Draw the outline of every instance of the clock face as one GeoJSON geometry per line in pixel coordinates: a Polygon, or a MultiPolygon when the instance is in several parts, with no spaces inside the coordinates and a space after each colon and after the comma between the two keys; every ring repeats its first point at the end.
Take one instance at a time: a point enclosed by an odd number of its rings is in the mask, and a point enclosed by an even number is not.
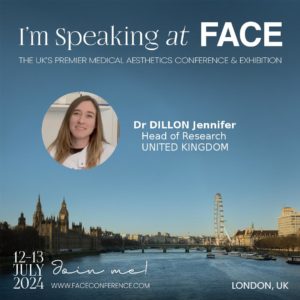
{"type": "Polygon", "coordinates": [[[61,215],[61,219],[64,220],[65,220],[65,215],[61,215]]]}

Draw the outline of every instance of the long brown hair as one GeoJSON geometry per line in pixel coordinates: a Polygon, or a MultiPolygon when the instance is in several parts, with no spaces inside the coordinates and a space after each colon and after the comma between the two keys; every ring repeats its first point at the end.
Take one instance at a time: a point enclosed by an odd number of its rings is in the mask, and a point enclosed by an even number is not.
{"type": "Polygon", "coordinates": [[[70,151],[72,147],[72,137],[69,126],[70,119],[76,107],[81,103],[85,101],[90,101],[94,106],[96,110],[96,114],[95,127],[93,131],[90,136],[89,143],[87,150],[86,167],[91,168],[97,165],[100,161],[100,157],[103,151],[103,142],[106,142],[104,136],[103,132],[103,128],[100,110],[97,103],[95,99],[87,95],[79,97],[72,102],[69,107],[66,113],[57,136],[53,143],[49,146],[48,151],[51,151],[54,147],[56,150],[54,159],[60,163],[63,163],[71,153],[70,151]]]}

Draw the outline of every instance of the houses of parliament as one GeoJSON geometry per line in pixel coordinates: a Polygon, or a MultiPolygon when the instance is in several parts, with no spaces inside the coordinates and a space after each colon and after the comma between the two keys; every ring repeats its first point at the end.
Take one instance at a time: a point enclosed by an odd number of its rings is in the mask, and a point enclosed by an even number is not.
{"type": "MultiPolygon", "coordinates": [[[[51,253],[55,253],[63,251],[71,251],[94,250],[101,250],[101,241],[102,231],[100,227],[90,227],[90,231],[89,234],[85,233],[82,223],[77,224],[73,223],[71,228],[69,228],[69,214],[65,200],[62,201],[61,207],[57,218],[53,217],[49,217],[45,218],[42,209],[41,200],[39,195],[37,202],[35,211],[33,215],[33,223],[32,227],[37,231],[39,236],[43,237],[45,250],[51,253]]],[[[18,228],[22,229],[26,227],[26,221],[22,212],[18,222],[18,228]]]]}

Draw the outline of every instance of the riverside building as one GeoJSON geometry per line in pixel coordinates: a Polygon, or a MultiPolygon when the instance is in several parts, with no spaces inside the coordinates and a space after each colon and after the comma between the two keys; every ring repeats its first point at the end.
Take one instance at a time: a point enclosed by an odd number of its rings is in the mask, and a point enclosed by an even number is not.
{"type": "MultiPolygon", "coordinates": [[[[35,211],[33,217],[33,223],[32,227],[36,230],[39,236],[43,238],[44,242],[44,250],[50,253],[69,252],[76,251],[97,250],[101,250],[101,243],[102,231],[100,227],[90,227],[89,233],[86,233],[84,228],[81,223],[78,224],[72,223],[72,227],[69,227],[69,214],[65,200],[62,201],[61,207],[57,217],[44,217],[41,202],[39,197],[37,202],[35,211]]],[[[25,218],[22,212],[18,221],[17,229],[24,229],[32,226],[27,226],[25,218]]]]}
{"type": "Polygon", "coordinates": [[[297,211],[293,208],[289,207],[286,207],[282,208],[281,214],[278,219],[278,226],[279,236],[286,236],[296,234],[298,234],[300,230],[300,212],[295,212],[297,211]]]}

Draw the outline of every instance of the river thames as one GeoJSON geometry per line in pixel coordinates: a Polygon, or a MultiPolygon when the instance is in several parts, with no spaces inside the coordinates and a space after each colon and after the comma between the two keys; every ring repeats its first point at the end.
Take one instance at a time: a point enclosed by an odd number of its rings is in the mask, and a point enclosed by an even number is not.
{"type": "Polygon", "coordinates": [[[1,269],[0,278],[0,300],[26,299],[70,299],[74,300],[85,299],[198,299],[264,299],[300,299],[300,266],[287,264],[285,258],[279,258],[275,261],[259,261],[226,255],[216,254],[216,259],[206,259],[206,253],[194,250],[189,253],[184,253],[184,249],[168,249],[167,254],[159,250],[149,250],[142,253],[138,251],[127,251],[123,253],[107,253],[98,255],[65,259],[51,263],[46,263],[42,270],[42,281],[45,289],[14,289],[16,282],[13,277],[13,266],[5,270],[1,269]],[[251,289],[246,288],[249,285],[251,289]],[[77,274],[81,272],[85,274],[77,274]]]}

